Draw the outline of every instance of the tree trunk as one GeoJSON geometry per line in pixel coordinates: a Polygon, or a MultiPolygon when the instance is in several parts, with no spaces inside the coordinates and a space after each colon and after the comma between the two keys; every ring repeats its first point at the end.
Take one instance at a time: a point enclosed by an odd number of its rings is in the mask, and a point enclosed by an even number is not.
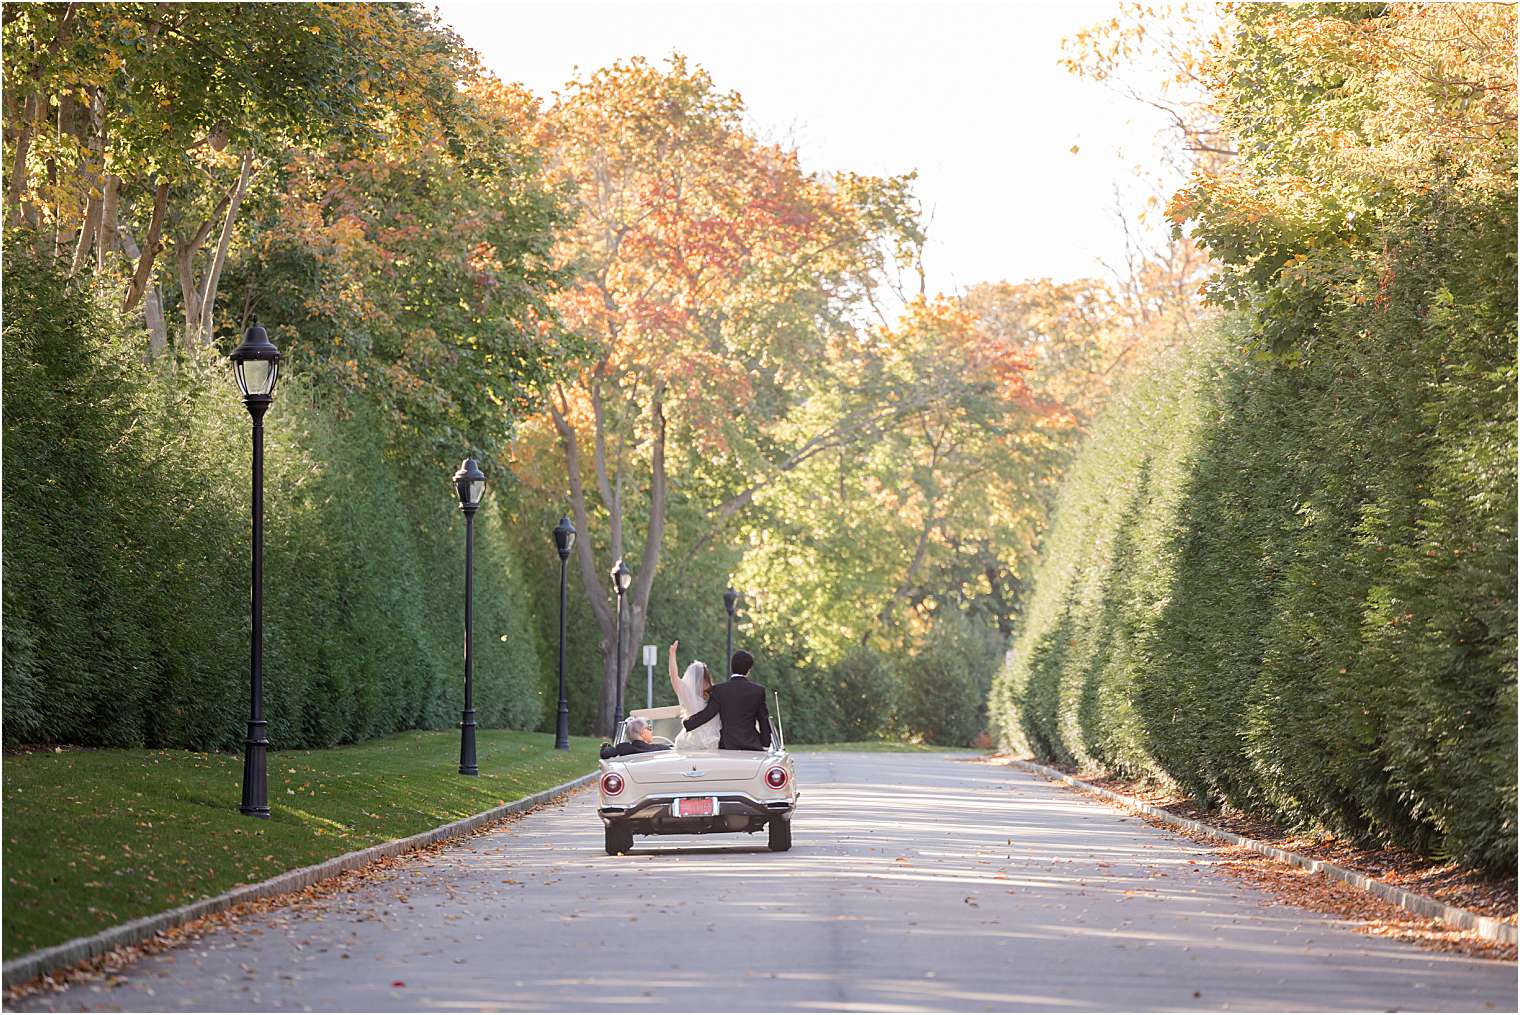
{"type": "Polygon", "coordinates": [[[169,340],[163,308],[162,287],[156,283],[147,288],[144,304],[146,324],[149,332],[150,347],[149,352],[150,358],[155,359],[167,353],[169,340]]]}
{"type": "Polygon", "coordinates": [[[194,350],[198,344],[196,334],[201,316],[201,309],[199,301],[199,290],[194,278],[193,257],[196,248],[191,240],[176,239],[174,246],[174,258],[181,295],[184,326],[182,341],[186,350],[194,350]]]}
{"type": "MultiPolygon", "coordinates": [[[[149,363],[164,355],[168,347],[167,328],[163,313],[161,286],[155,284],[147,288],[145,304],[145,321],[149,334],[149,348],[147,358],[149,363]]],[[[136,262],[141,259],[141,251],[128,230],[121,229],[117,234],[123,254],[136,262]]]]}
{"type": "Polygon", "coordinates": [[[7,214],[7,225],[14,228],[23,222],[23,210],[22,197],[28,185],[28,156],[36,128],[37,110],[40,99],[39,94],[35,93],[24,101],[20,129],[14,145],[12,169],[8,182],[7,202],[9,206],[7,214]]]}
{"type": "MultiPolygon", "coordinates": [[[[615,731],[617,718],[616,709],[616,691],[618,676],[616,664],[616,630],[615,625],[605,627],[599,640],[599,648],[602,655],[603,670],[596,728],[600,735],[611,736],[615,731]]],[[[626,687],[627,659],[625,654],[623,679],[626,687]]],[[[611,608],[615,617],[615,600],[611,608]]]]}
{"type": "Polygon", "coordinates": [[[99,229],[102,215],[102,200],[91,195],[87,200],[83,222],[71,261],[69,275],[74,275],[82,268],[95,244],[95,238],[99,229]]]}
{"type": "MultiPolygon", "coordinates": [[[[647,621],[647,608],[663,539],[667,494],[664,454],[665,450],[664,383],[655,386],[650,408],[653,443],[651,461],[651,491],[649,521],[642,555],[631,589],[624,595],[623,670],[618,673],[617,654],[619,631],[615,593],[602,583],[602,574],[610,572],[611,559],[604,570],[598,564],[589,531],[590,521],[582,473],[579,438],[569,421],[569,407],[561,390],[559,406],[550,401],[549,410],[564,449],[573,519],[579,534],[575,551],[587,599],[598,622],[603,668],[596,729],[604,735],[611,735],[619,718],[616,709],[619,685],[624,688],[624,713],[629,705],[626,692],[628,674],[637,666],[632,650],[641,645],[647,621]]],[[[605,473],[605,434],[601,428],[601,412],[595,412],[597,432],[594,436],[598,486],[609,515],[610,531],[620,538],[623,531],[622,502],[605,473]]],[[[609,548],[613,560],[623,554],[615,541],[609,548]]]]}
{"type": "MultiPolygon", "coordinates": [[[[647,623],[645,604],[636,604],[631,590],[624,598],[625,615],[622,631],[622,673],[618,674],[616,627],[604,631],[600,644],[603,657],[603,675],[598,714],[598,731],[609,737],[615,730],[616,723],[636,705],[628,696],[628,679],[638,666],[637,650],[642,644],[647,623]],[[623,688],[623,716],[617,713],[617,693],[620,680],[623,688]]],[[[614,601],[610,611],[611,616],[616,617],[616,605],[614,601]]]]}
{"type": "MultiPolygon", "coordinates": [[[[609,733],[630,709],[626,693],[628,675],[637,664],[632,651],[642,643],[647,621],[647,609],[658,564],[665,521],[667,487],[664,456],[665,444],[665,419],[663,413],[663,394],[665,386],[663,381],[655,386],[650,407],[652,443],[649,520],[645,535],[645,545],[632,585],[624,597],[624,622],[621,629],[623,669],[619,674],[617,664],[617,629],[615,625],[604,629],[603,647],[604,661],[604,679],[599,726],[609,733]],[[617,715],[617,693],[620,685],[623,689],[623,715],[617,715]]],[[[622,503],[615,490],[609,507],[611,528],[620,536],[623,530],[622,503]]],[[[605,444],[599,431],[598,446],[605,444]]],[[[613,620],[617,616],[614,603],[613,620]]],[[[619,548],[612,548],[620,556],[619,548]]]]}
{"type": "Polygon", "coordinates": [[[107,174],[102,201],[100,225],[96,235],[96,262],[97,270],[104,270],[108,254],[115,252],[117,247],[120,178],[114,174],[107,174]]]}
{"type": "Polygon", "coordinates": [[[201,309],[199,323],[201,344],[210,345],[213,334],[213,315],[219,280],[229,247],[232,230],[241,201],[250,183],[252,171],[252,150],[243,155],[238,180],[230,198],[217,248],[200,294],[201,309]]]}
{"type": "Polygon", "coordinates": [[[578,536],[574,550],[586,597],[596,619],[601,633],[599,648],[605,666],[598,706],[597,730],[604,734],[610,732],[608,720],[613,708],[608,691],[613,687],[615,666],[611,663],[615,617],[597,567],[590,537],[590,524],[581,471],[581,461],[578,437],[568,420],[568,405],[561,389],[558,393],[562,404],[556,407],[551,396],[548,407],[564,451],[572,512],[578,536]]]}
{"type": "Polygon", "coordinates": [[[183,339],[186,348],[192,350],[211,344],[215,297],[240,203],[249,185],[252,172],[252,152],[243,156],[237,180],[192,237],[177,238],[175,242],[175,259],[183,301],[185,328],[183,339]],[[203,277],[197,282],[195,270],[195,256],[203,247],[219,218],[221,226],[218,243],[203,277]]]}
{"type": "Polygon", "coordinates": [[[85,182],[88,193],[79,233],[70,265],[69,275],[77,274],[97,247],[96,239],[99,233],[103,216],[105,139],[102,101],[99,88],[92,86],[89,90],[89,104],[79,110],[82,117],[87,114],[89,126],[89,143],[85,146],[86,154],[79,167],[79,173],[85,182]]]}
{"type": "Polygon", "coordinates": [[[127,291],[121,312],[127,313],[141,300],[148,283],[156,256],[162,246],[161,234],[169,187],[168,181],[160,181],[155,192],[154,203],[148,232],[145,243],[137,259],[137,266],[127,291]]]}

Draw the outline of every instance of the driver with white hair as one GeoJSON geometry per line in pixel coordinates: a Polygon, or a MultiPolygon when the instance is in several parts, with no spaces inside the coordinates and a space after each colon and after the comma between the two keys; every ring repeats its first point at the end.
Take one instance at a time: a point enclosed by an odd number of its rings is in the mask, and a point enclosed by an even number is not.
{"type": "Polygon", "coordinates": [[[658,744],[653,741],[653,729],[646,718],[639,716],[631,716],[624,722],[624,728],[627,738],[626,742],[615,745],[603,745],[599,755],[604,759],[622,756],[669,750],[670,746],[666,744],[658,744]]]}

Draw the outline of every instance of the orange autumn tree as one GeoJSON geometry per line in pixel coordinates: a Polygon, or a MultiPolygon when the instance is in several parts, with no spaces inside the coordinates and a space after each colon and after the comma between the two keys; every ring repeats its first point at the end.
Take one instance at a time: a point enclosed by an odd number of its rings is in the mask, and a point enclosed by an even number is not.
{"type": "Polygon", "coordinates": [[[558,329],[576,364],[550,391],[538,431],[525,433],[518,460],[523,481],[547,491],[567,490],[578,539],[575,552],[582,585],[599,626],[603,670],[597,728],[612,730],[618,685],[634,660],[625,650],[623,674],[615,668],[617,616],[607,575],[640,539],[622,632],[625,646],[641,643],[652,585],[660,567],[675,474],[693,479],[679,495],[715,529],[750,502],[759,488],[815,455],[872,432],[892,407],[859,408],[797,434],[782,425],[819,377],[831,369],[830,348],[856,329],[856,317],[891,262],[910,259],[921,239],[906,180],[809,174],[793,151],[758,140],[744,128],[741,98],[717,90],[708,74],[675,55],[663,69],[638,58],[604,68],[558,95],[543,117],[540,140],[551,175],[565,187],[576,218],[563,235],[560,252],[575,274],[556,298],[558,329]]]}

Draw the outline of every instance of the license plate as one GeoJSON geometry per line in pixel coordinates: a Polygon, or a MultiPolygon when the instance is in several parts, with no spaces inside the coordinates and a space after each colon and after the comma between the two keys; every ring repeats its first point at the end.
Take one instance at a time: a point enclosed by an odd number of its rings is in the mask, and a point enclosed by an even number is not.
{"type": "Polygon", "coordinates": [[[680,798],[675,801],[675,817],[683,817],[712,816],[716,813],[716,799],[712,797],[702,797],[700,798],[680,798]]]}

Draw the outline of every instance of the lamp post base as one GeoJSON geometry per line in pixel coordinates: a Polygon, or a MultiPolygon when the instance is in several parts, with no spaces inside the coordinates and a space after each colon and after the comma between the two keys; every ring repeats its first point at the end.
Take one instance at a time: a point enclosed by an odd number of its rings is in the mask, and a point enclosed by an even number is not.
{"type": "Polygon", "coordinates": [[[461,725],[461,745],[459,774],[469,776],[479,776],[476,749],[476,733],[477,725],[474,709],[464,710],[461,725]]]}
{"type": "Polygon", "coordinates": [[[555,749],[568,751],[570,749],[568,729],[568,704],[562,700],[559,705],[557,716],[555,749]]]}
{"type": "Polygon", "coordinates": [[[267,720],[249,720],[245,746],[245,758],[243,780],[243,794],[240,813],[267,820],[271,815],[267,800],[267,720]]]}

